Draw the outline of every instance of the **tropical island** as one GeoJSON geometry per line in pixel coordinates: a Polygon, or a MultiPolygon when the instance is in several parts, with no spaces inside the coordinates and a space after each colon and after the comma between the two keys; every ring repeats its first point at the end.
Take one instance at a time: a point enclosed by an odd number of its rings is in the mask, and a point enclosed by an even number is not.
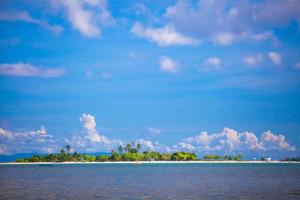
{"type": "MultiPolygon", "coordinates": [[[[222,156],[214,154],[207,154],[200,158],[194,153],[181,151],[170,153],[162,153],[150,150],[142,151],[142,145],[138,143],[131,142],[124,146],[119,146],[118,151],[112,150],[104,155],[103,154],[97,155],[93,155],[84,153],[72,152],[72,146],[68,145],[61,149],[59,153],[54,153],[42,155],[34,155],[30,157],[26,158],[22,158],[16,159],[16,163],[29,163],[50,162],[54,163],[73,162],[119,162],[158,161],[218,161],[222,162],[230,161],[235,162],[244,161],[250,161],[248,160],[243,160],[243,156],[241,154],[237,155],[226,155],[222,156]]],[[[300,157],[294,158],[286,158],[281,160],[280,162],[300,162],[300,157]]],[[[262,156],[258,161],[269,162],[268,158],[262,156]]]]}
{"type": "Polygon", "coordinates": [[[142,145],[138,143],[130,142],[125,147],[121,146],[118,147],[118,151],[112,150],[109,154],[105,155],[96,155],[83,154],[76,152],[71,152],[72,148],[70,145],[66,145],[59,153],[48,154],[42,155],[34,155],[28,158],[20,158],[15,161],[19,163],[26,162],[103,162],[134,161],[196,161],[200,160],[211,161],[242,161],[242,155],[230,156],[228,155],[222,156],[210,154],[204,155],[202,159],[199,159],[195,153],[185,152],[181,151],[170,153],[162,153],[154,151],[149,150],[141,151],[142,145]]]}

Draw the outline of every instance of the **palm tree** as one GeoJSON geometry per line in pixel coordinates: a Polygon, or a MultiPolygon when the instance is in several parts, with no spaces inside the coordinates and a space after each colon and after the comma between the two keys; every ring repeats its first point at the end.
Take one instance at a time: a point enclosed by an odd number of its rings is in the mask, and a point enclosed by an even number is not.
{"type": "Polygon", "coordinates": [[[141,150],[141,144],[138,143],[136,147],[138,152],[141,150]]]}
{"type": "Polygon", "coordinates": [[[125,148],[127,152],[131,152],[131,144],[129,142],[126,146],[126,148],[125,148]]]}
{"type": "Polygon", "coordinates": [[[63,150],[62,148],[60,151],[61,154],[64,154],[65,152],[64,148],[63,150]]]}
{"type": "Polygon", "coordinates": [[[122,154],[123,148],[120,144],[120,146],[118,148],[119,153],[122,154]]]}
{"type": "Polygon", "coordinates": [[[71,147],[68,143],[65,147],[68,154],[69,156],[71,149],[71,147]]]}

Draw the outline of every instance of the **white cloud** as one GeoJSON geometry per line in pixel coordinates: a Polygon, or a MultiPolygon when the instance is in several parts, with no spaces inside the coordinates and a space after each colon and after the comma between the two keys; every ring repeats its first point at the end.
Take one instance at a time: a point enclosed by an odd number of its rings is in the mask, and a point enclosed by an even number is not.
{"type": "Polygon", "coordinates": [[[282,61],[282,57],[281,54],[280,54],[276,52],[269,52],[268,55],[270,59],[274,65],[281,65],[282,61]]]}
{"type": "Polygon", "coordinates": [[[85,130],[83,134],[76,134],[74,135],[70,138],[65,139],[65,142],[69,144],[74,147],[77,151],[86,152],[110,151],[112,149],[117,149],[118,146],[123,144],[121,140],[112,140],[107,137],[103,135],[100,135],[96,129],[96,120],[94,116],[90,114],[86,114],[84,113],[80,116],[80,120],[85,130]]]}
{"type": "Polygon", "coordinates": [[[150,127],[147,129],[150,134],[157,135],[161,133],[162,131],[159,129],[150,127]]]}
{"type": "Polygon", "coordinates": [[[153,151],[155,150],[154,143],[153,145],[152,141],[143,139],[139,139],[134,143],[139,144],[141,144],[142,148],[142,151],[149,151],[147,150],[153,151]]]}
{"type": "Polygon", "coordinates": [[[172,149],[167,146],[163,145],[158,142],[157,141],[153,142],[149,140],[141,139],[139,139],[135,141],[136,144],[140,143],[142,147],[142,151],[150,151],[148,150],[152,151],[165,152],[170,152],[171,150],[172,149]]]}
{"type": "Polygon", "coordinates": [[[110,13],[107,8],[107,2],[104,0],[59,0],[64,7],[67,13],[67,16],[69,21],[75,29],[77,29],[83,35],[87,37],[93,38],[97,38],[101,35],[101,31],[100,24],[111,23],[109,22],[113,21],[110,13]]]}
{"type": "Polygon", "coordinates": [[[174,5],[168,7],[164,16],[168,20],[167,23],[172,25],[181,33],[187,33],[191,34],[202,41],[212,41],[222,45],[229,45],[237,41],[249,41],[249,39],[258,41],[271,40],[276,42],[276,38],[271,29],[288,25],[293,21],[297,21],[300,25],[300,4],[294,0],[279,0],[275,2],[271,0],[261,1],[229,1],[225,0],[213,1],[199,1],[196,4],[191,1],[179,1],[174,5]]]}
{"type": "Polygon", "coordinates": [[[254,133],[246,131],[247,132],[244,132],[240,134],[239,133],[239,137],[240,139],[242,144],[244,144],[246,149],[253,150],[264,150],[264,148],[263,147],[254,133]]]}
{"type": "Polygon", "coordinates": [[[81,115],[80,120],[82,123],[84,128],[85,128],[87,135],[87,137],[90,141],[95,142],[100,142],[101,140],[101,138],[96,129],[96,126],[95,117],[89,114],[85,114],[85,113],[81,115]]]}
{"type": "Polygon", "coordinates": [[[236,36],[229,32],[225,32],[223,33],[219,33],[215,35],[213,39],[215,43],[222,45],[229,45],[234,42],[234,41],[236,38],[236,36]]]}
{"type": "Polygon", "coordinates": [[[283,150],[294,151],[297,149],[293,146],[292,146],[286,142],[285,137],[282,135],[274,135],[271,131],[268,131],[264,132],[261,138],[261,143],[264,148],[271,150],[283,150]]]}
{"type": "Polygon", "coordinates": [[[259,23],[258,25],[270,27],[280,27],[288,25],[293,20],[297,21],[299,26],[300,22],[300,6],[299,1],[295,0],[278,0],[275,2],[272,0],[268,0],[261,2],[257,3],[255,7],[252,9],[254,9],[253,20],[254,20],[259,23]]]}
{"type": "Polygon", "coordinates": [[[138,36],[149,40],[156,43],[161,46],[180,45],[192,45],[197,44],[200,42],[192,38],[188,37],[187,37],[177,32],[176,31],[173,26],[169,25],[160,28],[156,28],[146,27],[148,28],[143,27],[140,23],[135,23],[131,30],[131,32],[138,36]]]}
{"type": "Polygon", "coordinates": [[[163,55],[160,59],[159,63],[160,65],[160,69],[163,71],[170,73],[175,73],[179,72],[180,68],[180,64],[174,60],[168,57],[164,56],[163,55]]]}
{"type": "Polygon", "coordinates": [[[178,144],[174,145],[174,149],[176,149],[178,151],[187,151],[192,152],[196,150],[196,149],[193,145],[183,142],[179,142],[178,144]]]}
{"type": "Polygon", "coordinates": [[[216,152],[221,151],[225,153],[232,152],[244,152],[251,151],[255,152],[282,151],[295,151],[296,149],[295,147],[287,143],[283,135],[276,135],[269,131],[263,133],[260,139],[260,141],[254,133],[248,131],[239,133],[238,131],[228,128],[224,128],[221,132],[212,134],[208,134],[207,132],[202,132],[198,135],[191,137],[186,138],[181,142],[174,146],[175,149],[184,149],[199,152],[216,152]]]}
{"type": "Polygon", "coordinates": [[[0,129],[0,137],[9,139],[13,138],[13,133],[12,133],[1,128],[0,129]]]}
{"type": "Polygon", "coordinates": [[[28,63],[15,63],[13,64],[0,64],[0,73],[1,75],[16,76],[34,76],[50,78],[53,77],[57,77],[63,75],[65,72],[66,71],[62,68],[51,68],[53,69],[47,68],[42,68],[34,66],[28,63]]]}
{"type": "Polygon", "coordinates": [[[253,55],[245,56],[243,59],[246,64],[250,67],[253,67],[258,64],[263,62],[263,55],[261,54],[256,54],[258,55],[253,55]]]}
{"type": "Polygon", "coordinates": [[[207,58],[204,62],[201,68],[201,70],[207,71],[212,70],[220,70],[222,67],[222,60],[218,57],[209,57],[211,58],[207,58]]]}
{"type": "MultiPolygon", "coordinates": [[[[221,131],[216,133],[210,134],[206,132],[202,132],[194,137],[189,137],[184,139],[172,147],[167,146],[155,141],[140,139],[135,140],[135,144],[140,143],[142,146],[142,151],[148,150],[161,152],[184,151],[189,151],[199,153],[213,153],[232,154],[241,153],[245,154],[253,152],[257,154],[272,153],[276,154],[286,152],[290,153],[296,151],[296,148],[287,142],[285,137],[281,134],[277,135],[269,131],[264,132],[259,139],[254,133],[246,131],[244,132],[239,132],[233,129],[225,128],[221,131]]],[[[70,144],[74,150],[81,152],[94,152],[109,151],[112,149],[117,149],[119,145],[125,146],[126,142],[116,139],[114,140],[98,133],[96,129],[96,121],[95,117],[89,114],[83,114],[79,117],[85,131],[81,134],[75,134],[71,137],[67,138],[63,141],[47,133],[46,128],[42,126],[39,130],[33,131],[13,132],[0,128],[0,154],[10,154],[35,152],[40,153],[53,153],[57,152],[66,144],[70,144]]],[[[159,132],[160,130],[149,127],[149,131],[159,132]]]]}
{"type": "Polygon", "coordinates": [[[272,39],[276,39],[274,35],[273,31],[266,31],[264,32],[251,35],[250,39],[251,38],[258,41],[262,41],[272,39]]]}
{"type": "Polygon", "coordinates": [[[59,139],[58,139],[51,135],[47,133],[46,129],[42,126],[39,130],[33,131],[17,132],[13,132],[0,128],[0,154],[6,154],[27,153],[36,152],[43,153],[47,152],[48,153],[57,152],[59,148],[59,143],[60,143],[59,139]]]}
{"type": "Polygon", "coordinates": [[[212,39],[216,44],[227,46],[225,45],[230,45],[235,42],[240,41],[259,41],[257,42],[263,41],[270,40],[274,43],[272,44],[278,44],[278,40],[274,35],[272,31],[268,31],[256,33],[248,32],[244,31],[246,32],[235,33],[227,32],[216,33],[212,39]]]}
{"type": "Polygon", "coordinates": [[[96,122],[95,117],[89,114],[81,114],[80,120],[82,124],[85,131],[81,134],[75,134],[70,137],[61,140],[47,133],[47,130],[43,126],[38,130],[34,131],[14,132],[8,131],[4,129],[0,128],[0,154],[32,153],[34,152],[39,153],[57,153],[65,144],[70,144],[74,150],[81,152],[99,152],[104,151],[108,152],[112,149],[117,149],[118,146],[124,143],[120,140],[116,140],[110,139],[105,136],[98,133],[96,129],[96,122]]]}
{"type": "Polygon", "coordinates": [[[57,25],[51,25],[46,21],[38,19],[33,18],[28,12],[24,11],[5,11],[0,13],[0,20],[11,21],[20,21],[29,23],[37,25],[52,32],[57,35],[61,33],[65,29],[61,26],[57,25]]]}

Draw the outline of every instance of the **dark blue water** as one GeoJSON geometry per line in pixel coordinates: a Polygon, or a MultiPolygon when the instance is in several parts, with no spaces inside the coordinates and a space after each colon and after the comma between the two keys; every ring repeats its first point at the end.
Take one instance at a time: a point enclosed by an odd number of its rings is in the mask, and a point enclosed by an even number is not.
{"type": "Polygon", "coordinates": [[[300,164],[144,164],[140,165],[126,164],[95,164],[73,165],[64,165],[43,166],[33,165],[5,165],[0,166],[0,199],[285,199],[300,199],[300,164]]]}

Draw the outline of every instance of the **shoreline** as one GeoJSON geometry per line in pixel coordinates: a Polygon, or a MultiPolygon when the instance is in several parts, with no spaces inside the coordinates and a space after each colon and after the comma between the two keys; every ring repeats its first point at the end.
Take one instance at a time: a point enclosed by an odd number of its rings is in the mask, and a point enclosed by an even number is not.
{"type": "Polygon", "coordinates": [[[0,162],[0,165],[55,165],[76,164],[187,164],[191,163],[196,164],[276,164],[280,163],[285,164],[294,164],[299,163],[300,165],[300,162],[290,161],[117,161],[115,162],[109,161],[105,162],[0,162]]]}

